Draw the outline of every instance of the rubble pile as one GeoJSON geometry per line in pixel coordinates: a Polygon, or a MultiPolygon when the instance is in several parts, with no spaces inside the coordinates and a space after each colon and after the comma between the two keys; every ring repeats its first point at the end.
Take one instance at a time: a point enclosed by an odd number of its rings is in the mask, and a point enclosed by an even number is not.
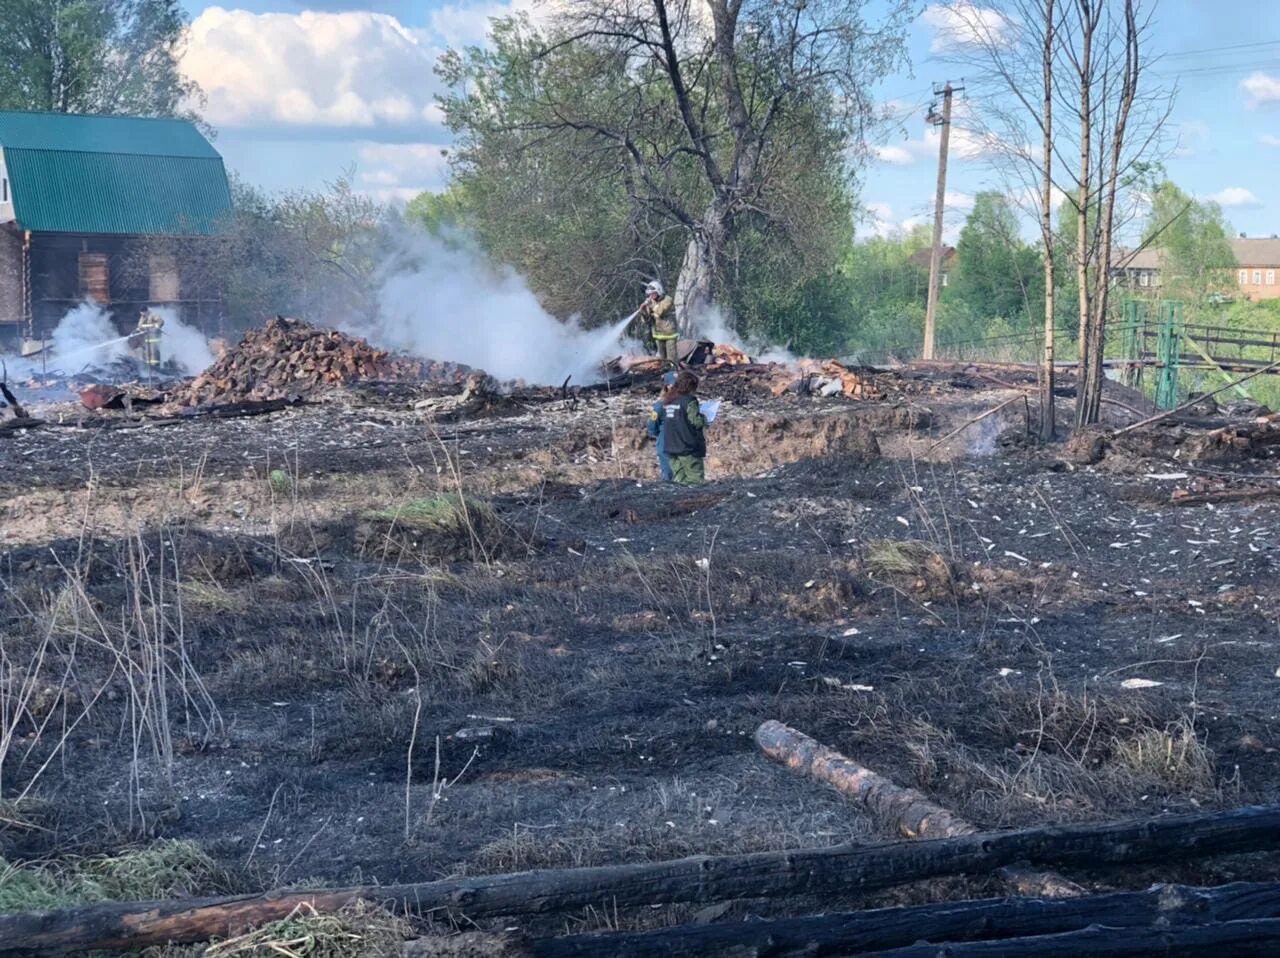
{"type": "Polygon", "coordinates": [[[316,328],[300,320],[276,316],[259,329],[249,331],[238,345],[226,350],[216,362],[170,398],[186,406],[314,396],[326,390],[363,381],[414,381],[427,380],[461,382],[470,370],[457,364],[408,359],[371,346],[364,340],[336,331],[316,328]]]}
{"type": "Polygon", "coordinates": [[[868,378],[862,376],[835,360],[820,360],[803,359],[794,364],[785,364],[778,367],[782,372],[773,376],[770,388],[773,395],[778,396],[790,391],[820,395],[826,397],[840,395],[854,399],[884,399],[884,392],[868,378]]]}
{"type": "MultiPolygon", "coordinates": [[[[741,377],[750,388],[746,391],[762,392],[777,397],[789,393],[827,397],[842,396],[853,399],[874,400],[885,398],[884,390],[869,377],[852,370],[835,360],[802,359],[789,362],[758,362],[743,351],[731,345],[707,343],[708,349],[695,353],[689,365],[702,376],[714,376],[722,386],[725,377],[741,377]]],[[[666,368],[666,361],[653,357],[638,358],[619,358],[606,368],[610,371],[625,371],[630,373],[655,374],[666,368]]]]}

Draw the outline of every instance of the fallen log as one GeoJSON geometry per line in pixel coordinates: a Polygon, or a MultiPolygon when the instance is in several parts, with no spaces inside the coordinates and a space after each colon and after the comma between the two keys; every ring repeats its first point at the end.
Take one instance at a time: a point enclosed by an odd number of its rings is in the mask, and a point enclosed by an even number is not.
{"type": "Polygon", "coordinates": [[[1169,503],[1174,506],[1192,506],[1196,505],[1254,501],[1270,498],[1280,497],[1280,488],[1253,488],[1251,489],[1230,489],[1201,492],[1190,492],[1183,490],[1174,490],[1169,503]]]}
{"type": "Polygon", "coordinates": [[[24,430],[34,429],[46,425],[46,421],[38,418],[34,418],[29,417],[11,419],[0,422],[0,437],[22,435],[24,430]]]}
{"type": "Polygon", "coordinates": [[[554,912],[601,904],[618,907],[870,891],[937,876],[987,872],[1011,864],[1102,866],[1280,849],[1280,805],[1098,825],[1053,826],[1019,831],[972,834],[950,839],[869,846],[845,845],[721,857],[697,856],[673,861],[474,876],[395,886],[368,886],[167,901],[109,902],[52,911],[0,914],[0,956],[55,954],[91,950],[135,950],[154,945],[191,943],[230,935],[286,916],[302,903],[330,913],[361,899],[417,914],[452,912],[472,918],[554,912]]]}
{"type": "Polygon", "coordinates": [[[255,400],[196,406],[182,413],[185,418],[239,418],[267,414],[298,406],[305,405],[305,400],[298,396],[264,400],[255,400]]]}
{"type": "MultiPolygon", "coordinates": [[[[978,828],[949,810],[934,803],[917,790],[903,787],[804,734],[776,721],[766,721],[757,730],[755,740],[765,754],[790,768],[821,780],[861,804],[881,825],[898,832],[906,839],[947,838],[976,834],[978,828]]],[[[1021,896],[1069,897],[1083,894],[1085,889],[1061,876],[1016,865],[1008,865],[998,869],[999,876],[1021,896]]]]}
{"type": "Polygon", "coordinates": [[[1280,883],[1238,883],[1211,888],[1159,885],[1140,892],[1121,892],[1066,899],[993,899],[951,902],[782,919],[714,924],[690,924],[642,932],[581,934],[532,941],[531,952],[537,958],[676,958],[683,955],[718,956],[750,955],[754,958],[836,955],[899,948],[925,941],[950,943],[978,939],[1008,939],[1060,934],[1099,925],[1114,929],[1180,925],[1280,917],[1280,883]]]}
{"type": "Polygon", "coordinates": [[[1097,926],[1071,932],[998,941],[923,943],[896,949],[859,953],[865,958],[1082,958],[1147,958],[1188,958],[1205,955],[1268,958],[1280,952],[1280,919],[1253,919],[1165,929],[1157,927],[1137,928],[1120,928],[1097,926]]]}

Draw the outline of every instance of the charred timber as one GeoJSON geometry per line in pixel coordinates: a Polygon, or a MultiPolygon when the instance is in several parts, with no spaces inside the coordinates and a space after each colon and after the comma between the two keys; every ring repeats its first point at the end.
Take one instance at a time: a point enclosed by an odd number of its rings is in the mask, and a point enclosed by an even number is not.
{"type": "Polygon", "coordinates": [[[1083,930],[1095,925],[1114,929],[1163,927],[1280,917],[1280,883],[1237,883],[1209,888],[1164,885],[1137,892],[1123,892],[1064,899],[995,899],[953,902],[784,919],[714,924],[690,924],[644,932],[576,935],[533,941],[532,954],[538,958],[676,958],[683,955],[785,958],[872,952],[911,946],[921,942],[947,943],[1047,936],[1083,930]]]}
{"type": "Polygon", "coordinates": [[[979,833],[950,839],[871,846],[842,846],[720,857],[700,856],[666,862],[476,876],[400,886],[372,886],[171,901],[97,904],[63,910],[0,915],[0,956],[67,953],[92,949],[127,950],[168,943],[182,944],[225,936],[287,916],[297,906],[306,902],[324,913],[363,899],[415,913],[450,912],[473,917],[554,912],[602,903],[618,907],[868,891],[936,876],[987,872],[1011,864],[1102,866],[1280,849],[1280,806],[1257,806],[1228,811],[1097,825],[1058,826],[999,833],[979,833]]]}
{"type": "Polygon", "coordinates": [[[865,958],[1083,958],[1190,958],[1211,955],[1215,958],[1271,958],[1280,952],[1280,919],[1250,919],[1168,929],[1156,927],[1124,928],[1097,926],[1066,933],[996,941],[922,943],[895,949],[859,953],[865,958]]]}

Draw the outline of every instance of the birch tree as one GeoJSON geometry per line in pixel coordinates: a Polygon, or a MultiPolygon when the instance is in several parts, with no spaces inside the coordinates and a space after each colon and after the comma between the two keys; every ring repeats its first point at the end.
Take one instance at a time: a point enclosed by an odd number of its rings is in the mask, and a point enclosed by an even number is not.
{"type": "Polygon", "coordinates": [[[1078,366],[1077,426],[1096,422],[1100,409],[1106,322],[1110,307],[1115,240],[1136,220],[1141,208],[1132,187],[1133,172],[1158,149],[1172,99],[1169,91],[1148,82],[1146,69],[1153,58],[1149,50],[1156,0],[993,0],[982,8],[967,0],[954,0],[946,6],[951,16],[952,57],[970,66],[977,110],[971,122],[982,129],[997,168],[1037,223],[1045,256],[1044,344],[1041,381],[1041,436],[1053,438],[1055,295],[1067,267],[1075,271],[1078,366]],[[1074,244],[1064,264],[1064,247],[1056,242],[1052,212],[1059,197],[1065,204],[1061,215],[1073,217],[1074,244]]]}

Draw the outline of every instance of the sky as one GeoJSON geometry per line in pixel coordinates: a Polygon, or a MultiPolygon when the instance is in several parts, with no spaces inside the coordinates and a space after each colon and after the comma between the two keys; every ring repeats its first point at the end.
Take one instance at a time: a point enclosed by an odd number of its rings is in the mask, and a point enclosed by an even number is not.
{"type": "MultiPolygon", "coordinates": [[[[193,22],[182,66],[208,97],[204,115],[218,132],[215,144],[233,172],[268,190],[317,188],[351,170],[357,188],[381,200],[399,202],[447,183],[449,134],[434,98],[441,88],[432,66],[447,47],[483,43],[489,18],[517,10],[537,16],[543,0],[246,0],[213,4],[183,0],[193,22]]],[[[1218,201],[1234,230],[1256,237],[1280,233],[1280,28],[1273,0],[1159,0],[1152,47],[1162,56],[1151,72],[1178,90],[1169,125],[1166,165],[1171,179],[1198,197],[1218,201]]],[[[900,120],[875,146],[875,156],[862,174],[861,199],[867,211],[858,235],[886,234],[930,220],[937,173],[937,133],[923,121],[935,85],[963,80],[950,57],[957,39],[940,7],[927,6],[909,30],[910,70],[886,79],[878,92],[900,120]]],[[[957,98],[946,206],[946,235],[953,240],[979,190],[1001,188],[1001,179],[978,139],[963,128],[963,114],[973,108],[962,93],[957,98]]]]}

